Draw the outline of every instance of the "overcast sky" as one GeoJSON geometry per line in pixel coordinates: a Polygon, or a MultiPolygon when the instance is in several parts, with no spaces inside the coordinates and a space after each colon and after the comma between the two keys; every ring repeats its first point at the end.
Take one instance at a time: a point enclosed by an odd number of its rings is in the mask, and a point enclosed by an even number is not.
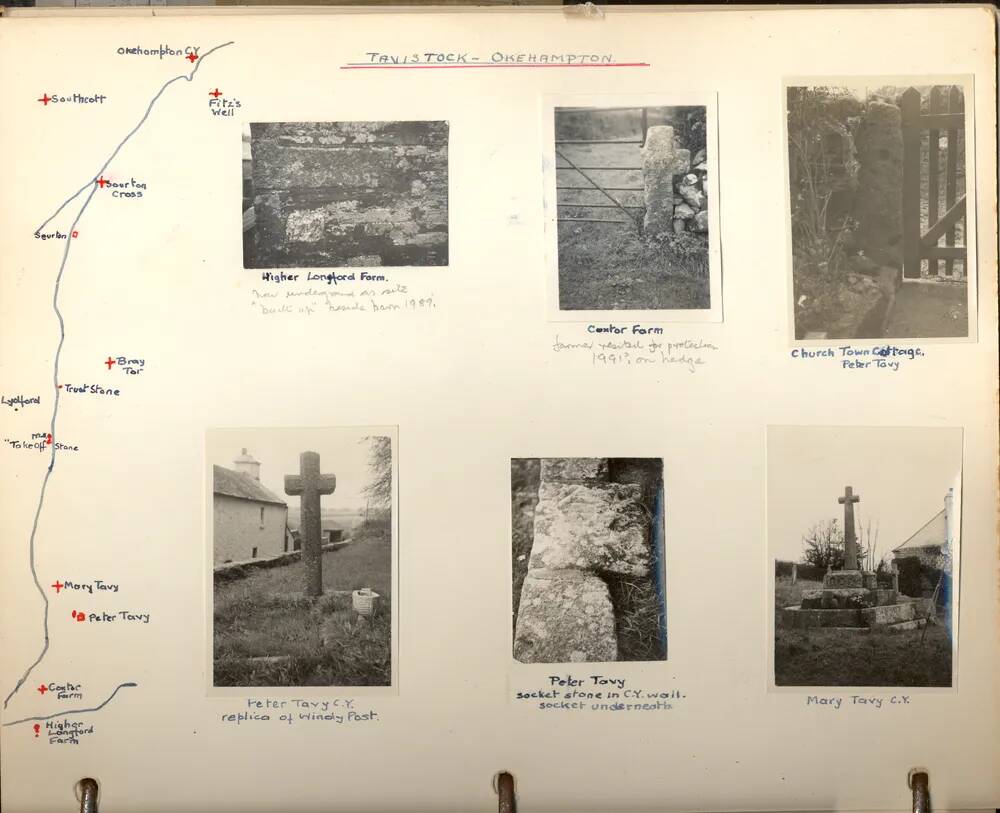
{"type": "Polygon", "coordinates": [[[855,506],[856,519],[867,524],[868,518],[879,525],[878,559],[902,543],[942,509],[948,488],[954,486],[958,503],[962,437],[960,429],[940,428],[820,427],[772,427],[768,429],[767,496],[769,558],[799,562],[802,551],[801,536],[815,523],[837,518],[843,526],[843,506],[836,502],[849,484],[861,499],[855,506]]]}
{"type": "Polygon", "coordinates": [[[377,428],[360,427],[356,428],[268,429],[236,429],[210,430],[206,439],[209,463],[233,469],[233,461],[244,447],[260,464],[261,483],[292,507],[299,507],[300,498],[286,495],[284,491],[284,474],[299,474],[299,454],[304,451],[319,452],[321,473],[336,475],[337,485],[334,494],[322,497],[321,504],[324,509],[343,509],[362,510],[366,503],[361,489],[371,480],[368,468],[369,442],[362,439],[366,436],[379,434],[377,428]]]}

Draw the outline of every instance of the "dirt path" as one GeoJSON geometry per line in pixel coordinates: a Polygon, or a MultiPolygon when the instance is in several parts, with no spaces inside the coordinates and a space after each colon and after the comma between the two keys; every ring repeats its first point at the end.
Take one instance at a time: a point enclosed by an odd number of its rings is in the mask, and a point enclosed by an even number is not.
{"type": "Polygon", "coordinates": [[[886,338],[918,338],[963,337],[968,334],[967,286],[963,284],[947,283],[903,283],[896,296],[895,304],[885,334],[886,338]]]}

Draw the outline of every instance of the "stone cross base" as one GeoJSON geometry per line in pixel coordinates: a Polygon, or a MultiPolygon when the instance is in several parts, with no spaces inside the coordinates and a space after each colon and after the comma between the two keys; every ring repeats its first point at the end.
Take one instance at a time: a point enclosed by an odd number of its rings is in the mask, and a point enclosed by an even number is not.
{"type": "Polygon", "coordinates": [[[526,576],[523,583],[515,632],[514,655],[519,661],[529,663],[590,662],[615,661],[618,655],[614,613],[609,590],[601,574],[614,574],[636,578],[648,578],[651,570],[650,516],[643,506],[641,485],[610,482],[607,458],[554,458],[541,461],[541,479],[534,517],[534,538],[526,576]]]}

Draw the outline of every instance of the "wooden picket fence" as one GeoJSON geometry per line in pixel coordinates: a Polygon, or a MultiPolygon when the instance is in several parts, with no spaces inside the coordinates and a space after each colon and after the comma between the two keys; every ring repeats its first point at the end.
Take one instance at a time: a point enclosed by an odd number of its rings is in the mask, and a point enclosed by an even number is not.
{"type": "Polygon", "coordinates": [[[967,272],[967,243],[963,234],[962,245],[956,245],[956,225],[965,221],[967,207],[964,181],[960,191],[958,183],[960,151],[964,149],[964,138],[958,138],[965,128],[964,97],[958,86],[935,86],[931,89],[928,113],[921,112],[921,92],[911,87],[902,94],[900,102],[903,149],[902,206],[902,252],[904,281],[922,281],[946,279],[962,280],[967,272]],[[925,227],[922,220],[923,177],[921,155],[923,134],[928,131],[927,222],[925,227]],[[940,139],[944,133],[946,140],[944,167],[940,159],[940,139]],[[945,186],[943,202],[940,193],[942,172],[945,186]],[[927,270],[923,269],[923,260],[927,260],[927,270]]]}

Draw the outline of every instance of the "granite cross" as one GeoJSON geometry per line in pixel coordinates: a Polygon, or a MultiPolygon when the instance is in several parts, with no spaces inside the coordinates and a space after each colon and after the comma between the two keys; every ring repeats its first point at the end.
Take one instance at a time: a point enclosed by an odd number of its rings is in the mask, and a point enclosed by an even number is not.
{"type": "Polygon", "coordinates": [[[858,557],[858,550],[854,514],[854,504],[860,501],[860,497],[854,494],[851,486],[846,486],[844,496],[838,498],[838,503],[844,505],[844,510],[845,570],[859,570],[858,557]]]}
{"type": "Polygon", "coordinates": [[[302,539],[302,558],[304,569],[304,591],[307,596],[322,596],[321,495],[331,495],[336,489],[336,476],[320,473],[320,458],[318,453],[307,451],[300,454],[300,475],[286,475],[284,479],[285,494],[301,497],[300,515],[300,531],[302,539]]]}

